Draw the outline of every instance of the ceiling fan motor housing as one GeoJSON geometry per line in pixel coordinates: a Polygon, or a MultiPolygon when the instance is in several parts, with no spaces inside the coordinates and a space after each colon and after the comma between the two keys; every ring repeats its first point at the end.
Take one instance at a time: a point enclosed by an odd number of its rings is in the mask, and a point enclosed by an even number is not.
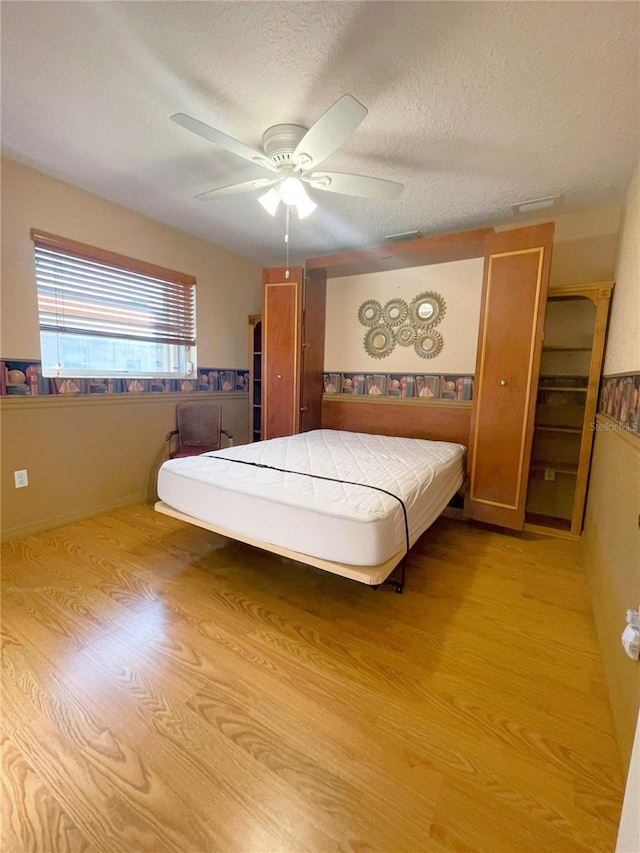
{"type": "Polygon", "coordinates": [[[293,167],[292,155],[300,141],[308,130],[301,126],[290,124],[280,124],[268,128],[263,135],[262,142],[263,150],[272,162],[279,168],[293,167]]]}

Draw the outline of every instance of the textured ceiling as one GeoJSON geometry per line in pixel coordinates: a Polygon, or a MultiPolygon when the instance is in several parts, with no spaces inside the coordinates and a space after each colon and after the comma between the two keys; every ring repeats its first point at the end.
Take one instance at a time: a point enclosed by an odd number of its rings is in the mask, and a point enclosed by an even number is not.
{"type": "Polygon", "coordinates": [[[406,184],[399,200],[380,202],[311,191],[320,208],[309,219],[291,226],[291,260],[378,242],[386,235],[415,230],[430,234],[513,221],[512,203],[562,193],[562,208],[568,210],[621,199],[638,156],[639,71],[638,58],[640,4],[633,2],[154,2],[2,2],[2,140],[4,153],[52,175],[265,264],[284,263],[283,215],[273,220],[250,194],[204,202],[192,199],[197,192],[258,176],[251,164],[169,122],[169,115],[183,111],[258,148],[265,128],[284,121],[310,126],[342,93],[351,93],[369,108],[369,114],[349,140],[322,165],[328,169],[375,176],[406,184]]]}

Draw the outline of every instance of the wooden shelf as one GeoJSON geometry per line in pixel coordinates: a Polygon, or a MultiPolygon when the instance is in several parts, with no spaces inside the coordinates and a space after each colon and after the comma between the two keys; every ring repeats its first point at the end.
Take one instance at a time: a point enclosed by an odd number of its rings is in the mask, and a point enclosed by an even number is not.
{"type": "Polygon", "coordinates": [[[582,434],[582,427],[578,427],[558,425],[540,424],[535,424],[535,430],[554,432],[572,434],[582,434]]]}
{"type": "Polygon", "coordinates": [[[563,473],[573,475],[577,475],[578,471],[578,465],[570,463],[563,463],[541,460],[532,460],[530,467],[533,470],[552,470],[558,473],[563,473]]]}
{"type": "Polygon", "coordinates": [[[566,531],[570,531],[571,527],[571,519],[563,518],[553,516],[527,512],[525,516],[526,523],[540,527],[550,529],[566,531]]]}
{"type": "Polygon", "coordinates": [[[528,512],[525,517],[524,529],[536,533],[543,533],[549,536],[558,536],[568,539],[580,539],[579,534],[571,533],[571,521],[567,518],[558,518],[552,515],[541,515],[540,513],[528,512]]]}
{"type": "Polygon", "coordinates": [[[577,347],[559,346],[543,346],[543,351],[552,352],[591,352],[592,347],[588,346],[577,347]]]}
{"type": "Polygon", "coordinates": [[[577,386],[559,386],[543,385],[539,385],[538,388],[539,391],[552,391],[575,392],[580,392],[585,393],[589,390],[587,387],[577,386]]]}

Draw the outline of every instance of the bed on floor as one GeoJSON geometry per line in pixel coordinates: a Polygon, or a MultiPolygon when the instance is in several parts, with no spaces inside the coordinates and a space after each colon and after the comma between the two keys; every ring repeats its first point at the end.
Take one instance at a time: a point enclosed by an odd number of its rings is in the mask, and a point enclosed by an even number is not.
{"type": "Polygon", "coordinates": [[[401,592],[404,580],[404,558],[410,548],[440,514],[464,481],[466,447],[460,444],[321,429],[300,434],[228,448],[198,456],[167,460],[159,470],[157,511],[229,537],[369,585],[391,583],[401,592]],[[397,565],[402,571],[401,581],[389,578],[397,565]]]}

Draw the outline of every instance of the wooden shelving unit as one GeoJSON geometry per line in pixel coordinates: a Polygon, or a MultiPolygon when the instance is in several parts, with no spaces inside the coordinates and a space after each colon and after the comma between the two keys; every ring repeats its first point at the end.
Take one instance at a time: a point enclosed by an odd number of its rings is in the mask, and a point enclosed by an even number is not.
{"type": "Polygon", "coordinates": [[[250,366],[249,375],[249,425],[251,441],[260,441],[262,436],[262,320],[260,315],[249,315],[249,362],[250,366]]]}
{"type": "Polygon", "coordinates": [[[613,282],[581,285],[570,285],[550,290],[548,296],[540,378],[538,385],[534,435],[525,514],[526,528],[579,537],[582,528],[593,440],[593,433],[608,314],[613,282]]]}

